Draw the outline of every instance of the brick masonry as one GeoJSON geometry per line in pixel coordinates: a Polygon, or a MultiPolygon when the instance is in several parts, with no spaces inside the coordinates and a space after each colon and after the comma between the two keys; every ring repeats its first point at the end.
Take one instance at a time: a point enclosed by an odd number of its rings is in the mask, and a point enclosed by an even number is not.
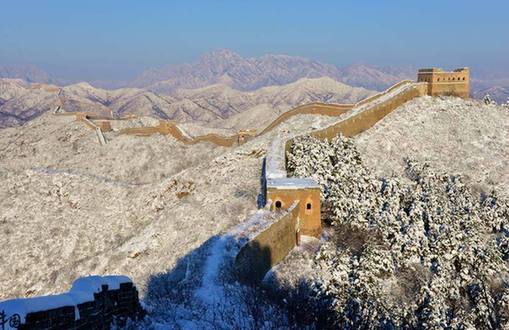
{"type": "MultiPolygon", "coordinates": [[[[14,316],[12,311],[2,309],[2,305],[7,306],[11,301],[5,301],[0,303],[0,312],[4,312],[3,319],[0,319],[0,329],[35,329],[39,330],[68,329],[110,329],[112,324],[120,326],[125,325],[128,319],[136,320],[142,318],[145,313],[141,307],[137,290],[131,281],[124,283],[120,283],[117,288],[110,289],[107,284],[103,284],[98,292],[93,292],[93,300],[85,301],[81,301],[76,304],[62,303],[58,308],[45,309],[43,304],[41,304],[41,310],[33,311],[34,307],[31,307],[29,312],[19,317],[19,324],[13,323],[10,324],[8,319],[14,316]]],[[[27,298],[22,300],[19,304],[23,306],[30,306],[32,301],[39,298],[27,298]]],[[[61,295],[44,297],[47,299],[60,299],[61,295]]]]}
{"type": "Polygon", "coordinates": [[[299,204],[295,203],[286,211],[281,211],[282,216],[269,227],[260,233],[244,245],[239,251],[235,259],[235,269],[241,281],[251,283],[256,283],[260,282],[268,271],[281,260],[297,245],[299,238],[299,204]]]}

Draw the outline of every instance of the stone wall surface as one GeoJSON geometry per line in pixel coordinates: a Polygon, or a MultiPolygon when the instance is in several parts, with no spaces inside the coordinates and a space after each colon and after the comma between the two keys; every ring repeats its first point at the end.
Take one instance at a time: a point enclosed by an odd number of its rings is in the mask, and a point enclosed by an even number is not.
{"type": "Polygon", "coordinates": [[[239,277],[243,281],[253,283],[260,282],[268,271],[281,260],[296,246],[298,238],[299,222],[299,204],[295,203],[286,211],[281,211],[283,216],[266,229],[253,238],[240,249],[235,259],[235,268],[239,277]]]}
{"type": "Polygon", "coordinates": [[[280,209],[286,209],[299,200],[298,209],[298,213],[300,220],[300,231],[302,235],[317,237],[320,237],[322,229],[321,224],[320,193],[320,188],[285,189],[271,189],[270,186],[267,190],[267,200],[272,201],[271,210],[275,211],[276,209],[275,204],[278,200],[281,204],[280,209]]]}
{"type": "Polygon", "coordinates": [[[359,107],[369,103],[377,100],[385,95],[405,85],[413,83],[413,81],[409,80],[404,80],[402,81],[397,83],[387,89],[386,90],[369,97],[356,103],[354,107],[359,107]]]}
{"type": "Polygon", "coordinates": [[[424,82],[428,83],[428,90],[427,94],[431,96],[456,96],[464,98],[470,98],[470,70],[467,68],[462,68],[447,72],[437,68],[431,68],[429,69],[423,69],[419,70],[417,78],[418,82],[424,82]]]}
{"type": "Polygon", "coordinates": [[[139,301],[138,292],[131,280],[124,276],[91,276],[76,280],[70,291],[64,294],[30,298],[13,299],[0,302],[0,329],[36,329],[40,330],[67,329],[109,329],[113,323],[121,326],[125,324],[128,319],[138,319],[145,315],[139,301]]]}
{"type": "Polygon", "coordinates": [[[315,103],[311,103],[297,107],[282,114],[277,118],[263,130],[261,131],[260,135],[266,133],[270,131],[275,127],[279,125],[283,122],[294,116],[298,115],[309,114],[317,115],[334,116],[338,116],[350,110],[354,107],[354,104],[331,104],[315,103]]]}
{"type": "Polygon", "coordinates": [[[314,131],[310,135],[320,139],[332,139],[340,134],[347,136],[353,136],[362,132],[370,128],[387,115],[406,102],[416,97],[426,95],[426,86],[421,84],[417,84],[406,89],[390,98],[371,107],[363,111],[340,122],[330,126],[322,130],[314,131]]]}
{"type": "MultiPolygon", "coordinates": [[[[127,128],[120,130],[120,134],[140,136],[149,136],[155,134],[170,135],[182,142],[188,144],[193,144],[203,142],[207,142],[226,147],[230,147],[239,144],[245,143],[247,140],[266,133],[283,122],[296,115],[308,114],[312,114],[330,116],[338,116],[351,110],[355,104],[336,104],[312,103],[297,107],[282,114],[262,131],[258,134],[251,132],[253,130],[241,131],[236,134],[229,136],[224,136],[212,133],[200,136],[192,137],[185,136],[174,122],[161,120],[159,126],[147,127],[127,128]]],[[[110,131],[112,126],[105,123],[109,120],[116,120],[112,118],[107,118],[85,113],[74,113],[77,121],[84,122],[89,128],[96,128],[91,125],[91,121],[101,121],[100,127],[106,131],[110,131]]]]}
{"type": "Polygon", "coordinates": [[[247,134],[244,132],[229,136],[224,136],[212,133],[192,138],[185,137],[176,124],[172,122],[165,122],[161,121],[160,125],[155,127],[129,128],[121,130],[120,133],[124,134],[142,136],[146,136],[159,133],[166,135],[170,134],[178,140],[185,143],[191,144],[203,142],[207,142],[222,146],[229,147],[243,143],[248,139],[264,134],[293,116],[305,114],[312,114],[330,116],[338,116],[349,111],[353,108],[354,104],[334,104],[312,103],[297,107],[282,114],[262,131],[258,134],[247,134]]]}

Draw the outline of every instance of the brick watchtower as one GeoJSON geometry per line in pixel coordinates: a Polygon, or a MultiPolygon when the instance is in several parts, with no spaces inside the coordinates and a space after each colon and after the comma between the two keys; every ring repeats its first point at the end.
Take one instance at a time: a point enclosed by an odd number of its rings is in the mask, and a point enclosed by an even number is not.
{"type": "Polygon", "coordinates": [[[430,68],[426,69],[420,69],[418,72],[417,82],[424,82],[428,83],[428,87],[427,94],[431,96],[445,95],[456,96],[464,98],[470,98],[470,73],[469,68],[463,68],[457,69],[451,72],[446,72],[438,68],[430,68]]]}

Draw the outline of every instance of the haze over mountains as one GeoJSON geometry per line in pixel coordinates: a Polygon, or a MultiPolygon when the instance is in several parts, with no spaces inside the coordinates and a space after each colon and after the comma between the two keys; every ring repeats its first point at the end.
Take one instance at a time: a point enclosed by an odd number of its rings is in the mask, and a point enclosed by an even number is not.
{"type": "Polygon", "coordinates": [[[27,82],[44,83],[51,83],[51,79],[49,74],[43,70],[34,65],[18,65],[4,66],[0,65],[0,78],[4,78],[19,79],[23,80],[27,82]]]}
{"type": "MultiPolygon", "coordinates": [[[[71,84],[53,76],[33,65],[19,66],[0,66],[0,127],[19,125],[58,105],[63,101],[64,111],[85,111],[117,115],[132,114],[153,116],[164,119],[172,119],[184,122],[213,123],[217,127],[239,128],[244,120],[259,118],[269,119],[295,106],[314,101],[340,103],[352,103],[372,94],[374,90],[382,90],[404,79],[415,79],[416,68],[382,68],[366,65],[356,64],[343,68],[309,59],[284,55],[266,55],[254,58],[245,58],[229,50],[222,49],[205,54],[193,63],[165,66],[148,70],[129,82],[83,82],[71,84]],[[64,86],[58,99],[58,88],[45,86],[49,84],[64,86]],[[245,119],[237,114],[248,111],[245,119]],[[123,86],[117,89],[101,89],[106,87],[123,86]],[[46,85],[29,85],[39,82],[46,85]],[[223,121],[233,117],[228,123],[223,121]]],[[[509,80],[473,80],[472,96],[482,98],[487,92],[499,103],[505,102],[509,95],[509,80]]]]}
{"type": "Polygon", "coordinates": [[[399,81],[413,77],[416,71],[412,69],[386,69],[358,64],[343,68],[309,59],[284,55],[266,55],[256,58],[244,58],[229,50],[216,50],[202,56],[197,63],[166,66],[145,71],[137,78],[130,83],[131,86],[144,88],[161,93],[170,93],[178,88],[196,88],[218,83],[226,84],[241,90],[251,90],[270,85],[283,85],[304,78],[329,77],[356,87],[362,87],[370,89],[381,90],[399,81]]]}
{"type": "Polygon", "coordinates": [[[482,99],[485,95],[489,94],[493,100],[497,102],[498,104],[509,103],[509,77],[508,79],[482,80],[476,79],[472,81],[472,97],[478,99],[482,99]]]}
{"type": "MultiPolygon", "coordinates": [[[[179,88],[192,89],[220,83],[228,85],[239,90],[252,90],[267,86],[288,84],[302,78],[329,77],[352,86],[377,90],[381,90],[401,80],[415,78],[415,68],[381,68],[369,65],[356,64],[343,68],[306,58],[284,55],[266,55],[255,58],[245,58],[234,52],[224,49],[220,49],[204,54],[196,62],[165,66],[146,70],[137,77],[130,81],[89,81],[91,85],[104,88],[134,87],[147,89],[155,92],[168,94],[179,88]]],[[[16,65],[14,66],[0,66],[0,78],[6,78],[21,79],[28,82],[49,83],[64,85],[72,84],[79,81],[69,81],[52,75],[33,65],[16,65]]]]}

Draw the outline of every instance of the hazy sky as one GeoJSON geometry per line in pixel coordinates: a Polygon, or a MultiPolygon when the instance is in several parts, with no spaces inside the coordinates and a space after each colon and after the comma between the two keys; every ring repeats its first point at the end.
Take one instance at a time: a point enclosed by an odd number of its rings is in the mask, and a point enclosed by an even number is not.
{"type": "Polygon", "coordinates": [[[478,70],[509,76],[509,1],[437,0],[415,1],[410,0],[332,1],[246,1],[193,0],[171,1],[92,0],[72,1],[47,1],[0,0],[0,64],[35,64],[59,76],[69,79],[128,79],[145,69],[166,64],[194,61],[202,53],[219,48],[228,48],[244,56],[257,56],[268,53],[279,53],[308,57],[341,66],[358,62],[394,66],[405,65],[454,67],[466,65],[478,70]]]}

